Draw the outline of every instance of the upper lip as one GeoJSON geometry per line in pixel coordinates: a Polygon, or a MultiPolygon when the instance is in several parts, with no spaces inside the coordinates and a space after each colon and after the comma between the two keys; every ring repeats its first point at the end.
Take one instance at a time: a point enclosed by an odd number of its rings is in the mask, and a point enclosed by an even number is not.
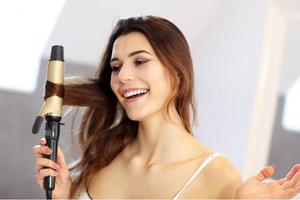
{"type": "Polygon", "coordinates": [[[147,88],[121,88],[123,89],[119,89],[119,93],[123,98],[124,96],[124,95],[126,92],[138,90],[145,90],[149,91],[149,89],[147,88]]]}

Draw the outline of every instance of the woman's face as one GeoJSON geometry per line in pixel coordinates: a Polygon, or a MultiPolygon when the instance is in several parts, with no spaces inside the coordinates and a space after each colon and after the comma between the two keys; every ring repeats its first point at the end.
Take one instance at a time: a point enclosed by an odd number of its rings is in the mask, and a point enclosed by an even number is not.
{"type": "Polygon", "coordinates": [[[147,39],[143,34],[137,32],[133,32],[126,35],[121,36],[116,39],[114,43],[111,59],[111,66],[112,70],[111,77],[111,87],[124,109],[125,109],[128,116],[131,120],[141,121],[160,112],[166,108],[167,99],[170,93],[170,80],[166,69],[156,56],[150,44],[147,39]]]}

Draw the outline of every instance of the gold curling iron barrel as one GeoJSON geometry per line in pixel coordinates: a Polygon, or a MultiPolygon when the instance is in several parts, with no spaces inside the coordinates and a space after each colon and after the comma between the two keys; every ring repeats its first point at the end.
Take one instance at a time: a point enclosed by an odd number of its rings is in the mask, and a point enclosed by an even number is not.
{"type": "MultiPolygon", "coordinates": [[[[45,130],[45,138],[47,142],[47,146],[52,149],[52,154],[46,157],[56,162],[57,158],[57,150],[60,131],[60,126],[61,117],[64,93],[64,54],[62,46],[52,46],[50,59],[48,64],[48,68],[47,79],[45,89],[44,103],[38,115],[35,120],[32,130],[33,135],[34,134],[38,133],[44,118],[46,119],[45,130]]],[[[44,188],[46,192],[46,198],[51,200],[52,196],[52,192],[55,187],[55,177],[49,176],[44,178],[44,188]]]]}

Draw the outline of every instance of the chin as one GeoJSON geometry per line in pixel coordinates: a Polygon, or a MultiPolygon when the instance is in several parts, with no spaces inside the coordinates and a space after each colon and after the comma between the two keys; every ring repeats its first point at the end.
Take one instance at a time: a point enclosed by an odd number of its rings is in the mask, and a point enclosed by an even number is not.
{"type": "Polygon", "coordinates": [[[142,121],[146,121],[146,119],[148,119],[158,113],[156,112],[126,112],[127,115],[129,119],[134,120],[132,121],[137,121],[141,122],[142,121]]]}
{"type": "Polygon", "coordinates": [[[126,113],[129,119],[133,120],[134,121],[143,121],[148,118],[148,117],[152,115],[152,112],[149,112],[149,109],[147,113],[146,110],[137,110],[139,111],[135,110],[131,110],[131,113],[130,111],[126,111],[126,113]]]}
{"type": "Polygon", "coordinates": [[[139,114],[141,113],[127,113],[128,118],[134,121],[142,121],[145,117],[146,116],[139,114]]]}

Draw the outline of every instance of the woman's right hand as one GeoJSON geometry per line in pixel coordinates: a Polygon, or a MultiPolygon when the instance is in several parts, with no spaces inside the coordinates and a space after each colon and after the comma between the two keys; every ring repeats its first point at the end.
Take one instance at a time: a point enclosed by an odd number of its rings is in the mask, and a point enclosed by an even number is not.
{"type": "Polygon", "coordinates": [[[42,138],[39,145],[34,146],[32,149],[33,153],[35,156],[36,178],[37,182],[42,190],[44,191],[43,182],[45,177],[48,176],[54,176],[56,177],[55,184],[55,188],[52,192],[52,198],[55,199],[67,199],[70,197],[71,179],[67,164],[64,157],[63,153],[59,146],[58,145],[57,158],[57,163],[56,163],[49,159],[43,157],[51,154],[51,150],[50,148],[46,146],[46,142],[45,138],[42,138]]]}

